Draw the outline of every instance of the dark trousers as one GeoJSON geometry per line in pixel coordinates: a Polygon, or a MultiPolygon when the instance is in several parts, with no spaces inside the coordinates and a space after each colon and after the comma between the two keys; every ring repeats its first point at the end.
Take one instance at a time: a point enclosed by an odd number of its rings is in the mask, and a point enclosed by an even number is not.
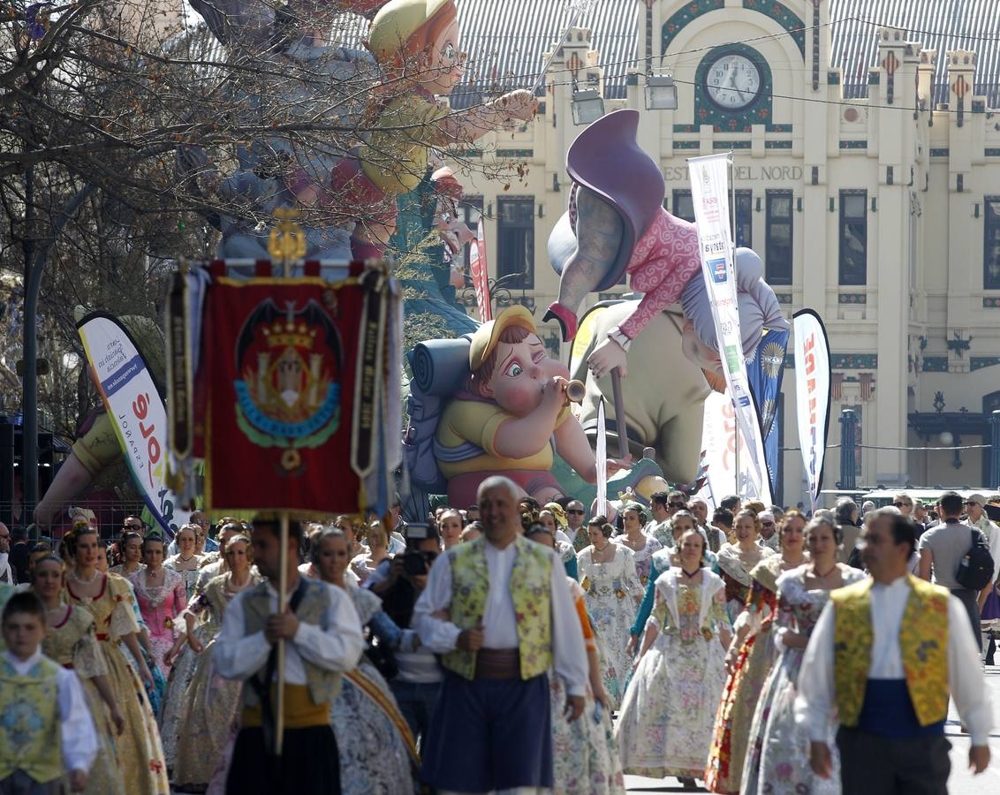
{"type": "Polygon", "coordinates": [[[425,744],[429,725],[436,706],[441,689],[441,682],[426,683],[402,682],[397,679],[390,682],[390,687],[399,707],[400,712],[405,719],[421,751],[425,744]]]}
{"type": "Polygon", "coordinates": [[[947,783],[950,771],[949,751],[951,744],[943,734],[909,739],[884,737],[841,726],[837,734],[837,744],[840,752],[842,791],[847,795],[947,795],[947,783]]]}
{"type": "Polygon", "coordinates": [[[982,651],[982,642],[980,613],[978,603],[978,594],[974,591],[967,589],[955,589],[950,592],[958,598],[963,604],[969,617],[970,621],[977,643],[977,647],[982,651]]]}
{"type": "Polygon", "coordinates": [[[263,731],[259,728],[243,728],[238,733],[226,784],[226,795],[246,795],[250,793],[267,793],[271,795],[340,795],[339,756],[332,728],[328,726],[284,730],[283,753],[280,759],[272,757],[265,746],[263,731]]]}
{"type": "Polygon", "coordinates": [[[485,792],[523,787],[553,787],[551,712],[548,677],[544,674],[525,680],[467,680],[446,670],[442,689],[430,726],[423,756],[422,778],[437,789],[461,792],[485,792]]]}
{"type": "Polygon", "coordinates": [[[0,780],[0,795],[61,795],[64,791],[61,778],[47,783],[38,783],[22,770],[17,770],[5,779],[0,780]]]}

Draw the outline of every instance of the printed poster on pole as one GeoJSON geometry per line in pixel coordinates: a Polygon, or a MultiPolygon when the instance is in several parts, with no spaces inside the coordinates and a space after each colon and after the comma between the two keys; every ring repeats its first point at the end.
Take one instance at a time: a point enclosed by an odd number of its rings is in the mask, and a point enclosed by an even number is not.
{"type": "Polygon", "coordinates": [[[797,418],[800,445],[812,508],[815,509],[822,484],[824,460],[829,430],[831,373],[828,340],[824,324],[818,314],[810,309],[804,309],[793,315],[793,324],[797,418]]]}

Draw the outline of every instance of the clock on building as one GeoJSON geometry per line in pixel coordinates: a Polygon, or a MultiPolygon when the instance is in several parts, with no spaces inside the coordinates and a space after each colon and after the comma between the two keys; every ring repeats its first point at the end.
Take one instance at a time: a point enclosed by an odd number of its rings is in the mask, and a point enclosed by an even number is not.
{"type": "Polygon", "coordinates": [[[724,111],[741,111],[753,104],[761,94],[763,83],[760,69],[756,62],[746,55],[734,52],[725,52],[713,58],[704,73],[704,87],[706,95],[715,106],[724,111]]]}

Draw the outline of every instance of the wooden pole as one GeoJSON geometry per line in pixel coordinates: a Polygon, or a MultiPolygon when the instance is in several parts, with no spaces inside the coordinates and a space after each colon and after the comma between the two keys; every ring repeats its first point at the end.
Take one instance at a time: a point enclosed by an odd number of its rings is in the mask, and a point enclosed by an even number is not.
{"type": "Polygon", "coordinates": [[[626,459],[629,453],[626,422],[626,415],[619,368],[615,367],[611,371],[612,386],[618,441],[618,453],[621,460],[626,459]]]}
{"type": "MultiPolygon", "coordinates": [[[[281,757],[283,749],[284,711],[285,696],[284,681],[286,650],[285,642],[283,638],[278,640],[277,653],[277,671],[275,729],[275,755],[281,757]]],[[[288,602],[287,593],[288,581],[287,570],[288,560],[289,516],[288,511],[282,511],[280,515],[279,592],[278,605],[278,614],[283,614],[287,608],[288,602]]]]}

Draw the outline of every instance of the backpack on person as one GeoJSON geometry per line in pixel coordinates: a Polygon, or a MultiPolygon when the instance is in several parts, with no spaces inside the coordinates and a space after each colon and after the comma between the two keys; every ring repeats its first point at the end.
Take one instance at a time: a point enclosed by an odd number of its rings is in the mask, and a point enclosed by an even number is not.
{"type": "Polygon", "coordinates": [[[956,575],[956,581],[964,588],[978,592],[992,582],[994,570],[994,562],[986,539],[983,533],[974,527],[971,531],[971,545],[965,556],[961,559],[956,575]]]}

